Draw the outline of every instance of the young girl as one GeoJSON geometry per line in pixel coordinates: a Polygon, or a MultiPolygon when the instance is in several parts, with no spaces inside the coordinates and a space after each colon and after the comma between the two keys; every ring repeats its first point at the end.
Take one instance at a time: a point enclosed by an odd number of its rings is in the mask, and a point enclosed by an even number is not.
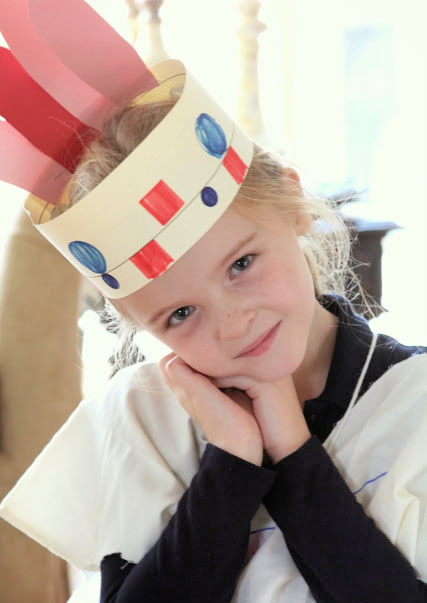
{"type": "MultiPolygon", "coordinates": [[[[371,388],[371,399],[385,395],[371,386],[393,366],[427,349],[404,347],[387,336],[374,337],[367,323],[355,314],[348,300],[329,291],[342,289],[347,267],[341,265],[346,236],[337,230],[335,239],[316,229],[315,219],[328,214],[337,228],[337,217],[318,199],[307,200],[294,169],[283,167],[277,158],[255,146],[253,161],[234,201],[214,225],[174,266],[144,287],[115,304],[132,328],[146,329],[174,351],[159,363],[160,376],[175,395],[170,404],[180,404],[192,419],[197,435],[179,433],[188,419],[166,405],[154,422],[156,456],[167,454],[168,471],[178,470],[185,484],[174,514],[167,506],[167,519],[154,518],[164,528],[136,565],[117,551],[102,560],[102,601],[304,601],[427,601],[427,590],[405,558],[369,518],[354,496],[375,480],[385,479],[385,473],[364,471],[367,479],[347,485],[322,445],[345,412],[353,396],[360,397],[371,388]],[[183,455],[194,437],[207,444],[190,482],[179,462],[168,457],[179,453],[169,439],[179,440],[183,455]]],[[[88,153],[73,182],[69,198],[77,200],[82,186],[95,187],[116,162],[123,160],[172,106],[168,104],[128,108],[118,116],[88,153]]],[[[137,367],[124,372],[119,397],[142,397],[142,390],[161,386],[155,368],[137,367]]],[[[157,394],[144,405],[164,405],[162,395],[157,394]]],[[[425,371],[427,358],[419,358],[421,370],[425,371]]],[[[425,413],[427,393],[424,388],[422,405],[425,413]]],[[[148,519],[141,508],[140,522],[148,519]]],[[[411,362],[398,375],[402,379],[411,362]]]]}
{"type": "Polygon", "coordinates": [[[101,603],[186,601],[256,603],[317,601],[327,603],[427,602],[427,516],[426,512],[427,348],[405,347],[389,337],[374,334],[344,296],[349,242],[339,217],[328,204],[305,193],[295,171],[249,141],[196,84],[181,64],[166,62],[154,72],[160,84],[153,100],[148,93],[119,112],[87,149],[53,219],[39,228],[111,299],[128,330],[146,329],[173,351],[156,366],[140,364],[119,371],[98,399],[82,403],[1,505],[0,515],[81,569],[101,571],[101,603]],[[142,222],[128,199],[145,209],[142,222]],[[161,87],[167,83],[167,95],[162,99],[161,87]]]}

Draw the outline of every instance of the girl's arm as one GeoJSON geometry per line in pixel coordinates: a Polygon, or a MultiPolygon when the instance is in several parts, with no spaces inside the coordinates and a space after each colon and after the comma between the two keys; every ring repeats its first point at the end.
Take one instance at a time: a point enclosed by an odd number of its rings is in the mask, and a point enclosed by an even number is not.
{"type": "MultiPolygon", "coordinates": [[[[234,377],[232,382],[246,391],[253,402],[253,410],[262,434],[265,449],[275,465],[277,476],[271,489],[262,501],[284,535],[288,548],[317,601],[321,603],[382,603],[401,603],[407,601],[422,603],[427,602],[427,587],[416,579],[415,571],[400,552],[376,526],[372,519],[367,516],[318,439],[310,435],[292,380],[290,376],[275,383],[257,383],[246,377],[234,377]]],[[[231,381],[222,379],[220,386],[229,385],[231,381]]]]}
{"type": "Polygon", "coordinates": [[[126,563],[117,555],[106,557],[102,564],[102,603],[129,603],[146,601],[157,603],[173,601],[215,603],[230,602],[246,558],[249,534],[249,523],[275,478],[275,472],[260,467],[263,454],[263,443],[258,425],[251,411],[251,402],[243,393],[232,389],[226,396],[209,379],[193,370],[172,353],[160,362],[159,368],[165,381],[173,390],[182,405],[201,428],[210,443],[201,460],[200,468],[179,503],[177,510],[155,545],[138,564],[119,569],[126,563]]]}
{"type": "Polygon", "coordinates": [[[397,549],[366,515],[362,507],[351,492],[319,440],[314,436],[299,449],[276,464],[277,478],[263,501],[271,515],[283,533],[295,561],[317,601],[323,603],[348,603],[373,602],[401,603],[407,601],[413,603],[425,603],[427,599],[427,586],[417,580],[413,568],[397,549]]]}
{"type": "Polygon", "coordinates": [[[208,444],[207,448],[201,460],[200,469],[180,501],[176,512],[156,543],[137,565],[128,564],[118,555],[106,556],[101,565],[102,584],[101,591],[101,603],[167,603],[171,601],[215,603],[228,603],[232,598],[238,577],[244,565],[247,552],[249,525],[251,519],[275,477],[275,472],[254,465],[208,444]]]}
{"type": "Polygon", "coordinates": [[[317,601],[324,603],[345,603],[375,602],[400,603],[405,600],[414,603],[427,601],[426,587],[416,579],[414,570],[398,550],[376,526],[357,501],[319,440],[315,437],[309,438],[309,432],[290,376],[276,383],[248,385],[246,389],[253,401],[254,412],[263,435],[265,447],[275,465],[277,477],[271,489],[264,499],[264,504],[283,533],[290,551],[317,601]]]}

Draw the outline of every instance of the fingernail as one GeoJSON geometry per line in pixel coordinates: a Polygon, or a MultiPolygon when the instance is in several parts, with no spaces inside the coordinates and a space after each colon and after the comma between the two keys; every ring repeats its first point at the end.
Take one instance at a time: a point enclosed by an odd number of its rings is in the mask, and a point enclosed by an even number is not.
{"type": "Polygon", "coordinates": [[[169,370],[170,364],[177,358],[176,354],[174,357],[169,360],[168,361],[165,366],[165,369],[168,370],[169,370]]]}

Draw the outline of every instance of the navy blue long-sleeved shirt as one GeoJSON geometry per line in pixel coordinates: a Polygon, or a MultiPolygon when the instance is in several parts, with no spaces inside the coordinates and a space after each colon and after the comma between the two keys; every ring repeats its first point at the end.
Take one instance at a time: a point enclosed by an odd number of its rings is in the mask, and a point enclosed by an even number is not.
{"type": "MultiPolygon", "coordinates": [[[[412,603],[427,602],[427,587],[417,579],[409,563],[365,514],[321,444],[347,409],[370,345],[372,334],[366,321],[355,313],[347,300],[328,296],[324,301],[325,307],[339,318],[336,342],[326,386],[318,398],[306,401],[303,413],[313,437],[299,449],[274,466],[257,467],[211,445],[207,446],[198,471],[182,498],[174,515],[156,543],[138,564],[126,563],[118,552],[105,558],[101,566],[102,578],[101,603],[146,603],[181,602],[225,603],[230,601],[247,555],[250,520],[262,502],[282,532],[294,560],[316,600],[322,603],[412,603]]],[[[387,336],[380,335],[360,393],[364,393],[388,368],[414,354],[426,352],[427,348],[406,347],[387,336]]]]}

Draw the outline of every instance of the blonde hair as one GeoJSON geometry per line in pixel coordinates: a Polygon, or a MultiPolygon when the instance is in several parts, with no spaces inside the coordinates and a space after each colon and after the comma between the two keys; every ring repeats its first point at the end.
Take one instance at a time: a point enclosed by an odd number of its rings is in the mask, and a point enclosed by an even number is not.
{"type": "MultiPolygon", "coordinates": [[[[355,283],[354,276],[349,267],[350,255],[350,241],[349,232],[336,208],[336,202],[313,195],[302,189],[289,168],[279,157],[255,144],[253,159],[239,192],[230,207],[256,222],[261,222],[273,214],[285,217],[309,214],[312,224],[306,235],[299,238],[313,278],[316,295],[319,301],[325,293],[332,292],[344,295],[349,293],[348,286],[350,282],[355,283]]],[[[174,100],[141,106],[133,102],[108,122],[103,132],[88,148],[70,183],[69,197],[71,205],[76,203],[95,187],[125,159],[150,133],[175,104],[174,100]]],[[[119,364],[128,364],[129,355],[135,360],[135,348],[129,351],[137,328],[116,301],[113,305],[107,301],[106,307],[109,321],[122,336],[116,360],[119,364]]]]}

